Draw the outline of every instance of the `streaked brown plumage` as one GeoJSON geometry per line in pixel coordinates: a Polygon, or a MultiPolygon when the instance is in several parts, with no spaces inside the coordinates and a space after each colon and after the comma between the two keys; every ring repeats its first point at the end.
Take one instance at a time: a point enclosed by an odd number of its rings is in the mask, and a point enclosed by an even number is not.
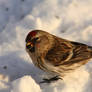
{"type": "Polygon", "coordinates": [[[39,68],[45,71],[50,73],[51,74],[55,74],[57,76],[64,77],[66,74],[67,73],[72,71],[76,69],[76,68],[81,66],[82,65],[86,64],[91,57],[92,59],[92,47],[85,44],[79,43],[80,42],[75,42],[60,38],[53,35],[47,32],[40,30],[34,30],[32,31],[27,35],[26,40],[26,49],[32,60],[35,65],[39,68]]]}

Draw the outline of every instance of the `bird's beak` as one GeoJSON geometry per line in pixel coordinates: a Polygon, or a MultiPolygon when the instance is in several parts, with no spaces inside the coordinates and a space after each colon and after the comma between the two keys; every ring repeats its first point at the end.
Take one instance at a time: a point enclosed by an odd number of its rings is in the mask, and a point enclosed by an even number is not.
{"type": "Polygon", "coordinates": [[[34,47],[33,43],[31,42],[27,42],[26,44],[26,48],[30,49],[34,47]]]}

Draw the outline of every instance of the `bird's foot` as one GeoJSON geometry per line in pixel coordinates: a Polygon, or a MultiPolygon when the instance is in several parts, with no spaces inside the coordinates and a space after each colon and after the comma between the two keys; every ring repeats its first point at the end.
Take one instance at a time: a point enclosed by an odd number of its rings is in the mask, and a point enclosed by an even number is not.
{"type": "Polygon", "coordinates": [[[53,77],[49,79],[44,78],[43,81],[39,82],[42,83],[50,83],[54,81],[56,81],[60,79],[62,80],[63,79],[58,76],[54,76],[56,77],[53,77]]]}

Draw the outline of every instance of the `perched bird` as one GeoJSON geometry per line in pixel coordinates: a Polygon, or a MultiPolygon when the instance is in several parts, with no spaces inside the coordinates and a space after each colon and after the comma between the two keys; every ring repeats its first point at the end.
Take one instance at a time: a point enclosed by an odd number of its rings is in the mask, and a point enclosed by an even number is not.
{"type": "Polygon", "coordinates": [[[87,63],[90,58],[91,60],[92,56],[92,47],[85,44],[84,44],[77,42],[71,41],[61,38],[58,37],[47,32],[40,30],[31,30],[33,31],[29,32],[27,36],[25,42],[26,40],[26,50],[31,58],[34,64],[34,65],[43,70],[53,75],[53,74],[56,75],[49,79],[43,79],[42,83],[46,82],[50,83],[49,82],[57,80],[64,77],[66,74],[87,63]]]}

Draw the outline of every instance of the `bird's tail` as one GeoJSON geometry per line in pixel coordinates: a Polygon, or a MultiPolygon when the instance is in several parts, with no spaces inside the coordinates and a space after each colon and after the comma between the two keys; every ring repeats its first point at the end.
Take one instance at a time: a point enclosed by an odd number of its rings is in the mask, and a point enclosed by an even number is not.
{"type": "Polygon", "coordinates": [[[92,57],[92,46],[88,46],[88,50],[89,48],[91,51],[91,55],[92,57]]]}
{"type": "Polygon", "coordinates": [[[89,49],[92,50],[92,46],[88,46],[89,49]]]}

